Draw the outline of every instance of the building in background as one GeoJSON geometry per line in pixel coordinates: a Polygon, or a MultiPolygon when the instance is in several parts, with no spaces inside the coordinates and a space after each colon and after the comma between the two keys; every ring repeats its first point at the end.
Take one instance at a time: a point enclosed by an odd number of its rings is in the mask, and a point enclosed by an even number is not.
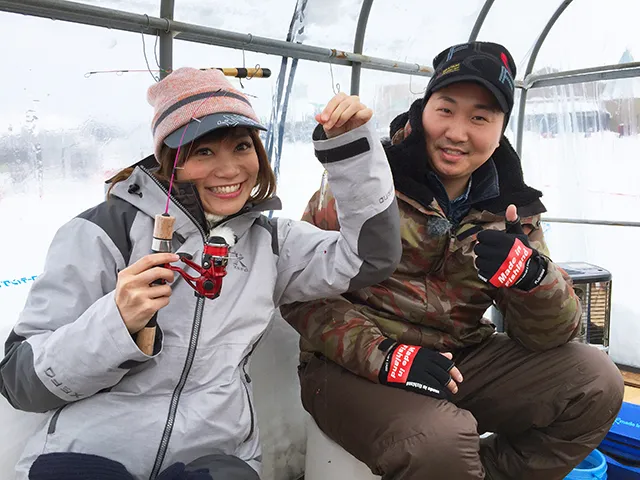
{"type": "MultiPolygon", "coordinates": [[[[611,121],[610,126],[611,130],[617,131],[621,136],[632,135],[638,135],[640,132],[640,78],[621,79],[607,82],[604,86],[601,96],[607,110],[611,115],[611,121]]],[[[618,63],[633,63],[634,59],[629,49],[627,49],[622,56],[618,63]]]]}

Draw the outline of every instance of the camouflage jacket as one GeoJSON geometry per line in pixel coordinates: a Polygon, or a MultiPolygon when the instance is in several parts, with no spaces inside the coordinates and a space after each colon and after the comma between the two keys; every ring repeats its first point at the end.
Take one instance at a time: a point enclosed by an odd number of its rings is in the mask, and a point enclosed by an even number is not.
{"type": "MultiPolygon", "coordinates": [[[[392,276],[380,284],[324,300],[281,306],[282,315],[301,335],[301,362],[317,351],[355,374],[377,382],[379,370],[386,354],[377,347],[386,338],[442,351],[454,351],[480,343],[494,333],[495,328],[483,315],[492,304],[503,314],[507,333],[530,350],[546,350],[566,343],[575,335],[581,313],[580,304],[567,274],[550,260],[540,223],[540,215],[545,209],[539,199],[540,193],[524,184],[519,158],[505,137],[493,157],[498,173],[500,188],[500,198],[473,207],[458,225],[451,225],[437,201],[427,192],[417,190],[415,169],[398,168],[397,160],[409,164],[408,157],[423,149],[424,142],[417,142],[413,150],[404,148],[405,141],[412,132],[409,123],[392,132],[392,143],[386,146],[396,185],[396,194],[400,210],[403,251],[401,262],[392,276]],[[478,232],[484,229],[505,230],[504,210],[509,203],[515,203],[532,246],[548,260],[548,271],[542,283],[529,292],[511,288],[497,289],[479,278],[475,267],[473,250],[478,232]],[[404,146],[395,151],[394,146],[404,146]]],[[[335,201],[329,190],[319,190],[311,199],[302,218],[322,229],[339,230],[335,201]]],[[[417,154],[419,163],[426,160],[417,154]]]]}

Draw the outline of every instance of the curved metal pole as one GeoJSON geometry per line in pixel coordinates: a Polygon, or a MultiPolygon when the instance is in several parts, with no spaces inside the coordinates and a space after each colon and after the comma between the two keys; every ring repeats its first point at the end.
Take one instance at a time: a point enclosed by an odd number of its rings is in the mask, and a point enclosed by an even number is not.
{"type": "Polygon", "coordinates": [[[472,42],[476,40],[480,30],[492,6],[493,6],[494,0],[486,0],[476,20],[469,38],[469,42],[472,42]]]}
{"type": "MultiPolygon", "coordinates": [[[[283,56],[339,65],[352,66],[354,62],[361,63],[363,68],[428,77],[433,76],[433,69],[427,66],[353,53],[340,50],[288,42],[280,40],[197,25],[173,20],[168,22],[175,39],[273,55],[283,56]]],[[[143,14],[138,14],[66,0],[0,0],[0,11],[4,11],[72,22],[132,32],[138,34],[142,31],[154,35],[167,30],[168,20],[143,14]]]]}
{"type": "Polygon", "coordinates": [[[173,36],[170,30],[170,23],[174,17],[174,12],[175,0],[161,0],[160,11],[160,17],[167,19],[167,29],[159,34],[159,59],[160,79],[165,78],[173,68],[173,36]]]}
{"type": "Polygon", "coordinates": [[[551,218],[542,217],[541,222],[570,224],[585,225],[627,227],[640,227],[640,222],[609,220],[576,219],[568,218],[551,218]]]}
{"type": "MultiPolygon", "coordinates": [[[[372,6],[373,0],[364,0],[361,8],[356,31],[354,45],[354,53],[359,54],[363,53],[363,47],[367,24],[372,6]]],[[[354,62],[352,65],[351,87],[350,91],[351,95],[358,95],[360,88],[360,80],[362,67],[361,63],[354,62]]]]}
{"type": "MultiPolygon", "coordinates": [[[[564,0],[551,17],[536,41],[530,58],[525,71],[524,78],[526,82],[527,75],[530,75],[532,71],[539,52],[548,34],[558,19],[566,9],[572,2],[574,0],[564,0]]],[[[516,142],[516,151],[520,157],[522,153],[522,146],[525,116],[525,112],[527,95],[527,89],[522,89],[520,98],[516,142]]]]}
{"type": "Polygon", "coordinates": [[[558,72],[547,74],[529,75],[526,80],[524,87],[526,89],[538,88],[557,85],[564,85],[614,79],[640,77],[640,62],[632,62],[628,63],[608,65],[558,72]]]}
{"type": "MultiPolygon", "coordinates": [[[[277,182],[279,181],[279,174],[283,140],[289,101],[297,68],[298,62],[298,58],[292,58],[288,78],[286,78],[287,69],[289,61],[289,57],[283,56],[281,63],[281,68],[277,83],[277,93],[272,108],[272,123],[269,127],[267,149],[268,158],[270,158],[277,182]]],[[[297,38],[297,34],[302,32],[305,26],[306,10],[308,6],[308,0],[298,0],[296,3],[286,39],[287,42],[294,42],[297,38]]],[[[269,211],[269,218],[273,217],[273,211],[269,211]]]]}

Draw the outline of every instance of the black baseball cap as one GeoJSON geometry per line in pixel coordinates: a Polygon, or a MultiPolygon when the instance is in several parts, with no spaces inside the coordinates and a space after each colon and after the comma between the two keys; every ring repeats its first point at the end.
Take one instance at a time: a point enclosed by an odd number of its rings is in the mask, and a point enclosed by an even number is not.
{"type": "Polygon", "coordinates": [[[427,87],[424,99],[425,104],[432,93],[451,84],[465,81],[476,82],[487,88],[495,97],[499,106],[508,118],[513,108],[515,87],[516,65],[509,51],[500,44],[488,42],[470,42],[452,46],[441,52],[435,57],[433,63],[434,73],[427,87]]]}

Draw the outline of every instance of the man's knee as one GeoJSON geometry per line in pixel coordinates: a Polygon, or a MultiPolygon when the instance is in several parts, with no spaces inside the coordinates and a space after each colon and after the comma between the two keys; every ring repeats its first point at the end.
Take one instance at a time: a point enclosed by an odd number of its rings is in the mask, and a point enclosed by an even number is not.
{"type": "Polygon", "coordinates": [[[374,472],[392,477],[403,474],[408,478],[444,478],[448,477],[464,479],[482,478],[479,454],[479,438],[476,419],[469,411],[457,408],[453,404],[442,402],[439,408],[421,412],[416,412],[410,417],[405,417],[398,421],[378,445],[376,459],[378,464],[373,467],[374,472]]]}
{"type": "Polygon", "coordinates": [[[624,395],[624,381],[620,372],[608,355],[594,347],[582,344],[573,343],[568,345],[572,350],[572,354],[577,357],[577,362],[575,373],[578,377],[573,383],[583,402],[588,408],[589,415],[597,415],[598,419],[592,417],[593,424],[604,423],[614,420],[622,404],[624,395]]]}
{"type": "MultiPolygon", "coordinates": [[[[257,472],[246,462],[235,456],[217,453],[199,459],[183,467],[185,471],[183,474],[178,468],[173,475],[168,474],[166,478],[184,478],[178,474],[186,476],[186,472],[192,472],[193,478],[222,478],[228,480],[260,480],[257,472]],[[201,473],[200,476],[195,475],[196,472],[201,473]],[[209,477],[203,474],[206,472],[209,474],[209,477]]],[[[169,467],[168,471],[173,467],[169,467]]]]}

